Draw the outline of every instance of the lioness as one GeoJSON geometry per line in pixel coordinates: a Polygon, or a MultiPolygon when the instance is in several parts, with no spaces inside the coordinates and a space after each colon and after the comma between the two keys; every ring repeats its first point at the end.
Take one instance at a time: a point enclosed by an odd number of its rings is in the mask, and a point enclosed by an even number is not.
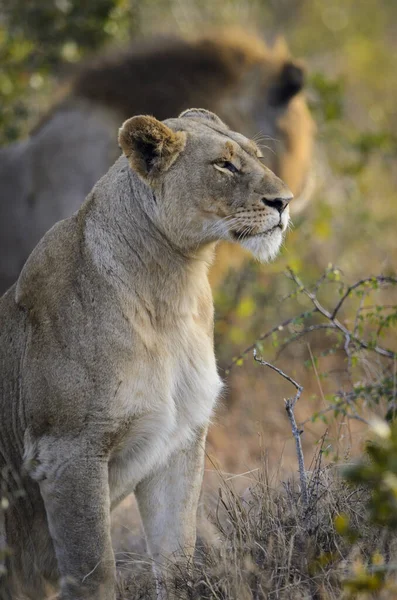
{"type": "MultiPolygon", "coordinates": [[[[304,197],[311,163],[314,125],[302,92],[305,76],[301,63],[292,58],[285,44],[280,40],[270,49],[259,37],[238,29],[227,29],[187,39],[175,36],[164,39],[136,40],[125,52],[97,57],[93,63],[82,66],[72,80],[64,96],[44,118],[27,139],[0,150],[0,294],[15,282],[27,257],[42,236],[56,221],[68,217],[77,210],[97,180],[102,177],[117,158],[119,152],[114,132],[122,121],[133,115],[149,113],[161,120],[173,116],[195,104],[214,111],[230,125],[250,137],[259,136],[268,167],[284,180],[296,196],[304,197]]],[[[242,261],[242,250],[227,245],[218,249],[218,257],[210,279],[218,286],[231,261],[235,265],[242,261]]],[[[298,200],[293,207],[302,205],[298,200]]]]}
{"type": "Polygon", "coordinates": [[[0,336],[1,386],[0,455],[1,489],[10,502],[0,536],[11,549],[2,583],[3,597],[43,599],[47,582],[60,585],[62,599],[114,600],[115,568],[110,536],[110,510],[132,491],[136,494],[148,544],[157,569],[159,597],[165,597],[167,587],[166,566],[170,556],[181,553],[185,562],[194,550],[197,506],[203,473],[204,447],[208,423],[221,388],[213,351],[213,304],[207,274],[217,240],[237,241],[263,261],[276,255],[289,219],[288,204],[292,196],[285,184],[263,165],[258,148],[252,141],[228,129],[216,115],[201,109],[191,109],[163,123],[148,115],[129,118],[120,129],[119,142],[124,153],[93,189],[77,214],[52,227],[31,254],[18,280],[0,300],[0,336]]]}

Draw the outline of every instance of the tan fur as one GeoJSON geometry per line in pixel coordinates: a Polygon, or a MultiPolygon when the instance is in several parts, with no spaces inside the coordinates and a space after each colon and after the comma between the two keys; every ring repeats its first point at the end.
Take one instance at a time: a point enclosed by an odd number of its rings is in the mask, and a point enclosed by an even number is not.
{"type": "MultiPolygon", "coordinates": [[[[135,41],[126,52],[102,56],[82,67],[68,86],[66,95],[44,118],[28,140],[0,150],[0,293],[15,281],[27,257],[42,235],[57,221],[74,213],[96,181],[103,175],[120,153],[113,133],[121,121],[138,114],[150,114],[162,120],[194,105],[216,111],[228,125],[250,137],[258,136],[267,166],[283,177],[296,197],[304,190],[310,168],[314,127],[302,93],[303,75],[300,63],[292,59],[284,42],[280,40],[270,49],[257,35],[237,29],[226,29],[187,39],[175,37],[135,41]]],[[[227,249],[217,262],[212,277],[214,285],[219,285],[230,261],[241,262],[243,254],[239,248],[227,249]]],[[[295,207],[303,206],[297,198],[295,207]]]]}
{"type": "Polygon", "coordinates": [[[180,562],[184,569],[195,548],[196,513],[202,478],[207,427],[221,386],[213,350],[213,305],[207,274],[217,240],[237,240],[263,261],[277,253],[289,220],[288,203],[292,196],[287,187],[261,162],[256,144],[227,128],[215,114],[193,109],[163,123],[150,116],[135,116],[123,124],[118,137],[124,153],[91,192],[78,213],[54,226],[39,243],[26,263],[17,282],[0,300],[0,457],[1,491],[11,504],[0,526],[0,537],[11,549],[5,566],[8,574],[0,578],[0,598],[44,599],[48,585],[59,586],[61,600],[115,600],[115,568],[110,536],[110,510],[132,491],[136,494],[157,578],[159,599],[174,598],[167,568],[170,557],[180,562]]]}

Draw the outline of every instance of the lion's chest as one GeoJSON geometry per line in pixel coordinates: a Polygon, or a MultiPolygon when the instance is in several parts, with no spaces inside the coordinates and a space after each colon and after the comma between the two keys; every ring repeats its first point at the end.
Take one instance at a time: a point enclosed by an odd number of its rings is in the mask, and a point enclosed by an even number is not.
{"type": "Polygon", "coordinates": [[[119,388],[117,402],[118,409],[123,415],[123,420],[130,424],[110,462],[110,479],[111,495],[114,500],[123,495],[126,489],[130,490],[150,472],[172,459],[172,454],[191,440],[200,428],[207,425],[222,385],[217,372],[211,339],[201,328],[192,326],[167,336],[166,341],[157,345],[157,350],[148,352],[142,347],[141,359],[132,364],[119,388]]]}

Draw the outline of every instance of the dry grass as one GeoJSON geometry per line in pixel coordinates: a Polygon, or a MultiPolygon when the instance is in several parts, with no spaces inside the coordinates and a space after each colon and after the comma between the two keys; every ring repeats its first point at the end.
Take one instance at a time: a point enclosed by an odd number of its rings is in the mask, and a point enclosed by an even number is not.
{"type": "MultiPolygon", "coordinates": [[[[175,569],[175,587],[180,598],[228,600],[269,599],[281,600],[294,599],[334,600],[344,597],[342,582],[349,574],[358,558],[366,562],[376,551],[389,558],[397,547],[397,537],[383,536],[367,524],[365,505],[367,497],[364,490],[351,488],[340,476],[335,466],[322,467],[320,452],[308,476],[310,500],[307,512],[302,507],[299,487],[292,479],[275,488],[266,465],[258,472],[256,482],[241,495],[237,494],[231,482],[222,477],[217,500],[208,516],[212,524],[211,535],[207,533],[199,539],[193,566],[193,580],[189,581],[175,569]],[[353,542],[351,538],[343,537],[335,531],[334,518],[342,514],[349,518],[351,527],[361,532],[360,540],[353,542]]],[[[119,565],[119,600],[137,600],[151,597],[154,591],[149,558],[134,554],[125,554],[119,565]]]]}

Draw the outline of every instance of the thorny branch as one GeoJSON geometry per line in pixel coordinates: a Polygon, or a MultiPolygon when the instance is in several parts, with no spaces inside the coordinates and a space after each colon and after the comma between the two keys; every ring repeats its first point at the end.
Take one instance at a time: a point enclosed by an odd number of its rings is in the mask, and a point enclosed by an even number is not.
{"type": "Polygon", "coordinates": [[[348,287],[348,288],[339,301],[333,311],[331,315],[332,319],[334,319],[345,301],[350,295],[353,291],[361,286],[365,285],[366,283],[370,283],[376,280],[378,284],[379,283],[386,283],[397,284],[397,279],[394,277],[380,276],[375,277],[369,277],[362,279],[358,281],[354,284],[348,287]]]}
{"type": "MultiPolygon", "coordinates": [[[[342,324],[336,317],[345,301],[347,300],[354,290],[368,283],[376,282],[380,284],[387,283],[397,285],[397,278],[385,276],[370,277],[359,280],[348,288],[331,312],[324,307],[319,301],[316,295],[319,285],[318,281],[314,292],[308,290],[298,276],[290,269],[288,269],[288,277],[298,286],[298,293],[302,293],[310,299],[314,308],[310,311],[305,311],[293,317],[287,319],[270,330],[256,338],[255,342],[246,347],[239,355],[235,357],[225,370],[226,374],[241,360],[250,352],[254,350],[258,342],[263,341],[297,321],[305,318],[309,315],[320,314],[327,319],[328,323],[322,324],[312,325],[297,333],[286,344],[308,333],[321,329],[328,329],[341,332],[344,336],[345,340],[345,349],[348,349],[351,343],[362,349],[370,350],[380,355],[393,360],[397,359],[397,353],[377,345],[373,346],[357,336],[355,331],[351,331],[342,324]]],[[[324,281],[324,275],[319,281],[324,281]]],[[[279,352],[281,353],[284,348],[283,346],[279,352]]]]}
{"type": "MultiPolygon", "coordinates": [[[[287,319],[259,337],[239,354],[226,369],[226,373],[252,350],[254,360],[264,366],[268,367],[277,373],[295,387],[297,391],[294,397],[285,400],[285,405],[295,441],[298,461],[303,505],[307,509],[309,501],[309,494],[301,442],[302,426],[313,419],[307,419],[298,425],[294,413],[294,408],[302,393],[303,387],[279,368],[257,356],[257,344],[282,331],[290,325],[299,324],[317,314],[325,318],[325,322],[308,324],[284,340],[276,355],[276,359],[288,345],[307,334],[320,330],[325,331],[330,330],[343,335],[343,347],[348,359],[348,367],[349,373],[352,362],[352,357],[355,351],[364,349],[375,353],[382,357],[393,360],[394,369],[396,364],[397,353],[365,340],[359,333],[359,314],[368,308],[364,306],[364,300],[368,295],[370,283],[374,286],[385,284],[397,284],[397,278],[384,276],[364,278],[348,287],[333,309],[329,310],[322,305],[317,296],[320,285],[326,281],[330,271],[328,269],[311,290],[307,288],[293,271],[289,268],[288,277],[297,285],[295,292],[289,294],[287,298],[301,294],[309,298],[313,307],[298,315],[287,319]],[[359,287],[363,287],[361,301],[351,330],[346,327],[337,317],[346,301],[359,287]]],[[[334,394],[335,402],[329,405],[316,415],[323,415],[331,411],[343,413],[350,418],[368,424],[367,420],[358,413],[355,403],[357,396],[357,388],[351,392],[341,391],[334,394]]],[[[395,305],[384,305],[394,310],[395,305]]]]}
{"type": "Polygon", "coordinates": [[[391,350],[383,348],[377,345],[372,346],[363,340],[355,336],[353,332],[349,331],[340,321],[336,319],[336,315],[345,301],[354,289],[368,282],[376,281],[382,283],[392,283],[397,284],[397,279],[392,277],[374,277],[363,279],[348,288],[348,289],[339,301],[332,313],[322,306],[317,297],[316,294],[307,289],[297,275],[290,269],[288,269],[289,276],[296,284],[301,292],[309,298],[318,312],[330,321],[332,327],[340,331],[345,337],[345,349],[353,342],[363,349],[372,350],[378,354],[393,359],[396,357],[396,353],[391,350]]]}
{"type": "MultiPolygon", "coordinates": [[[[242,359],[250,352],[254,350],[256,346],[259,341],[263,341],[268,338],[274,333],[283,329],[295,321],[303,318],[308,315],[306,310],[299,315],[287,319],[273,328],[267,332],[256,338],[255,342],[251,344],[242,351],[237,357],[233,358],[232,362],[225,368],[225,373],[228,374],[230,370],[238,361],[242,359]]],[[[316,312],[315,310],[311,312],[316,312]]]]}
{"type": "Polygon", "coordinates": [[[285,399],[285,406],[287,414],[291,424],[292,433],[295,439],[300,479],[302,503],[305,509],[307,508],[309,503],[307,483],[301,439],[302,430],[298,429],[294,413],[294,408],[302,393],[303,387],[284,372],[270,363],[257,356],[256,348],[253,348],[253,354],[254,360],[263,366],[271,368],[295,387],[297,391],[294,397],[292,398],[285,399]]]}

